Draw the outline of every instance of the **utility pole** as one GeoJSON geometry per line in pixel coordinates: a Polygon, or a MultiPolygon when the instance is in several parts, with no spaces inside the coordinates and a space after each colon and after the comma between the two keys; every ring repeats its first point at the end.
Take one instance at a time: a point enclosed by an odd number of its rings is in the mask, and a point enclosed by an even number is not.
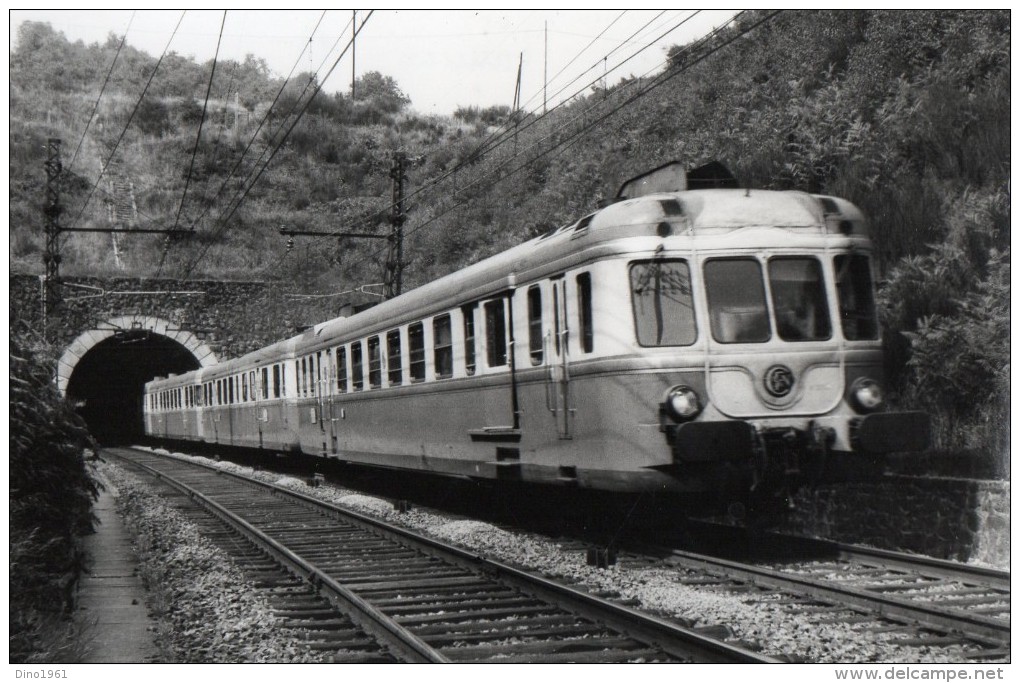
{"type": "Polygon", "coordinates": [[[406,178],[406,172],[407,156],[402,152],[395,152],[389,175],[393,181],[393,198],[391,216],[391,225],[390,246],[386,266],[387,274],[386,281],[387,299],[400,295],[402,290],[403,248],[403,225],[407,219],[404,210],[404,182],[406,178]]]}
{"type": "MultiPolygon", "coordinates": [[[[45,164],[47,179],[44,212],[45,249],[43,257],[45,268],[43,284],[44,294],[44,320],[55,313],[62,304],[61,288],[62,284],[59,271],[62,258],[60,251],[60,238],[62,233],[84,232],[120,234],[138,233],[143,234],[160,233],[172,237],[193,235],[194,229],[137,228],[123,229],[115,227],[105,228],[69,228],[60,226],[60,219],[63,209],[60,198],[60,187],[62,171],[62,162],[60,156],[61,138],[49,138],[47,142],[47,158],[45,164]]],[[[134,207],[133,188],[130,196],[132,208],[134,207]]]]}
{"type": "Polygon", "coordinates": [[[547,113],[547,84],[548,76],[547,78],[548,64],[548,23],[546,20],[544,28],[544,60],[543,83],[543,115],[547,113]]]}
{"type": "Polygon", "coordinates": [[[293,247],[293,236],[371,239],[385,239],[390,242],[385,266],[384,287],[386,299],[401,295],[402,289],[403,253],[403,226],[406,221],[406,215],[404,211],[404,183],[407,178],[408,159],[404,152],[394,152],[390,173],[393,182],[390,220],[391,230],[389,234],[376,234],[372,233],[293,230],[280,227],[279,234],[288,237],[288,251],[293,247]]]}
{"type": "Polygon", "coordinates": [[[44,285],[44,319],[53,314],[60,305],[60,285],[59,266],[61,261],[59,240],[61,231],[59,220],[63,208],[60,202],[60,177],[62,170],[62,163],[60,157],[61,138],[49,138],[47,148],[48,152],[45,164],[47,179],[44,213],[45,231],[45,249],[43,258],[45,266],[44,285]]]}
{"type": "Polygon", "coordinates": [[[352,53],[352,66],[351,97],[352,101],[356,99],[355,82],[356,84],[356,71],[355,67],[356,53],[356,46],[355,44],[357,32],[356,14],[357,10],[352,10],[352,29],[353,33],[351,43],[352,53]]]}

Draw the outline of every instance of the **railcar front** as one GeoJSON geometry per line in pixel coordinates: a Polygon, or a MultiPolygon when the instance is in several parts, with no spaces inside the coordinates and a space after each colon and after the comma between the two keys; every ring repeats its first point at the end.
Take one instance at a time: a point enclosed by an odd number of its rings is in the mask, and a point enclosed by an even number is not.
{"type": "Polygon", "coordinates": [[[617,374],[605,373],[588,391],[598,394],[604,420],[620,433],[607,441],[624,447],[631,433],[634,475],[649,469],[667,473],[684,489],[723,490],[780,489],[804,479],[837,479],[876,469],[876,459],[890,452],[920,450],[927,445],[928,416],[915,412],[886,412],[882,392],[882,351],[874,297],[870,244],[860,212],[844,200],[788,192],[705,190],[647,197],[616,205],[600,215],[599,225],[617,224],[617,232],[657,231],[656,238],[630,238],[632,251],[619,265],[613,288],[600,293],[612,301],[611,328],[601,328],[606,337],[620,336],[617,374]]]}

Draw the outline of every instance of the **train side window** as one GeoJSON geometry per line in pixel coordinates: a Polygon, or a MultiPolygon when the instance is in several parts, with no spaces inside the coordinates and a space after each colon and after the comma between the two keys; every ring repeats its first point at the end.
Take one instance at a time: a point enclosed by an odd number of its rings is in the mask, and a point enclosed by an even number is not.
{"type": "Polygon", "coordinates": [[[433,340],[435,371],[436,379],[453,377],[453,355],[451,318],[449,313],[433,318],[433,340]]]}
{"type": "Polygon", "coordinates": [[[339,393],[347,393],[348,389],[347,355],[345,346],[341,346],[336,348],[337,383],[337,389],[339,393]]]}
{"type": "Polygon", "coordinates": [[[300,363],[300,368],[299,383],[300,387],[299,391],[302,396],[308,396],[307,377],[307,362],[306,358],[302,357],[300,363]]]}
{"type": "Polygon", "coordinates": [[[685,346],[693,344],[697,337],[689,266],[685,260],[657,259],[632,263],[630,269],[631,292],[638,344],[645,347],[664,346],[685,346]]]}
{"type": "Polygon", "coordinates": [[[542,293],[539,285],[534,285],[528,289],[527,295],[528,309],[529,343],[530,356],[532,365],[540,365],[543,361],[543,339],[542,316],[542,293]]]}
{"type": "Polygon", "coordinates": [[[592,353],[594,338],[592,304],[591,274],[587,271],[576,276],[580,338],[583,352],[592,353]]]}
{"type": "Polygon", "coordinates": [[[241,401],[246,403],[249,399],[249,382],[247,377],[242,376],[241,389],[241,401]]]}
{"type": "Polygon", "coordinates": [[[388,365],[388,380],[390,386],[398,386],[402,384],[402,361],[401,338],[400,330],[397,329],[387,332],[386,337],[388,365]]]}
{"type": "Polygon", "coordinates": [[[408,329],[409,347],[409,357],[410,361],[409,365],[412,382],[420,382],[425,380],[425,360],[424,337],[424,328],[423,323],[419,322],[410,325],[408,329]]]}
{"type": "Polygon", "coordinates": [[[273,367],[272,381],[273,393],[273,398],[281,398],[281,364],[274,364],[273,367]]]}
{"type": "Polygon", "coordinates": [[[468,376],[474,375],[476,367],[476,347],[475,324],[475,311],[478,305],[473,303],[462,307],[462,311],[464,323],[465,351],[465,369],[468,376]]]}
{"type": "Polygon", "coordinates": [[[505,310],[504,299],[497,299],[484,303],[486,331],[487,361],[488,367],[499,367],[507,364],[507,348],[505,310]]]}
{"type": "Polygon", "coordinates": [[[262,392],[262,399],[269,399],[269,380],[268,382],[269,374],[268,367],[263,367],[261,370],[262,392]]]}
{"type": "Polygon", "coordinates": [[[379,336],[372,336],[367,341],[369,372],[369,382],[370,388],[380,388],[382,385],[382,367],[380,341],[379,336]]]}
{"type": "Polygon", "coordinates": [[[281,396],[285,397],[288,395],[287,388],[287,382],[286,363],[281,363],[280,366],[281,392],[281,396]]]}
{"type": "Polygon", "coordinates": [[[364,381],[362,359],[363,355],[362,350],[362,344],[359,340],[351,344],[352,380],[352,391],[362,391],[364,387],[364,381]]]}
{"type": "Polygon", "coordinates": [[[834,261],[841,325],[845,339],[852,341],[878,339],[879,335],[869,258],[861,254],[842,254],[835,257],[834,261]]]}
{"type": "Polygon", "coordinates": [[[704,276],[713,338],[720,343],[751,343],[768,341],[771,337],[771,332],[760,263],[754,258],[712,259],[704,264],[704,276]]]}
{"type": "Polygon", "coordinates": [[[229,387],[228,396],[228,404],[234,404],[235,400],[234,401],[235,391],[236,377],[232,377],[228,382],[229,387]]]}

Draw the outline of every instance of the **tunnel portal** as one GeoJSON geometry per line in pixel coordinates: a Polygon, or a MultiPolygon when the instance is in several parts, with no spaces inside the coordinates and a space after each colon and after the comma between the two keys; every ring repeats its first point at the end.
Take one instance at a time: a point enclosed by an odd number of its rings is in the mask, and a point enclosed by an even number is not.
{"type": "Polygon", "coordinates": [[[155,377],[181,373],[200,368],[200,363],[189,350],[175,340],[143,330],[117,333],[93,346],[76,365],[67,386],[66,395],[86,422],[93,436],[103,445],[136,441],[143,433],[143,417],[142,412],[144,384],[155,377]]]}
{"type": "Polygon", "coordinates": [[[103,445],[133,441],[142,436],[144,429],[142,409],[144,384],[155,377],[178,374],[217,363],[216,357],[206,344],[190,332],[180,329],[165,320],[148,316],[132,315],[108,320],[78,336],[66,349],[57,366],[57,387],[85,420],[93,436],[103,445]]]}

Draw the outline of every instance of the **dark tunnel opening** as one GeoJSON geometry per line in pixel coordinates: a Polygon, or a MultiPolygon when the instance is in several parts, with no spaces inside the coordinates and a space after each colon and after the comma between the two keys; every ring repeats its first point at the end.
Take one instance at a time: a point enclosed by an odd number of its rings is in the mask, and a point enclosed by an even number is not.
{"type": "Polygon", "coordinates": [[[144,426],[142,409],[144,384],[155,377],[186,372],[200,367],[199,362],[190,351],[174,340],[146,331],[131,331],[119,333],[99,343],[88,351],[76,365],[69,380],[66,393],[68,399],[84,419],[96,440],[105,445],[134,442],[144,435],[144,426]]]}

